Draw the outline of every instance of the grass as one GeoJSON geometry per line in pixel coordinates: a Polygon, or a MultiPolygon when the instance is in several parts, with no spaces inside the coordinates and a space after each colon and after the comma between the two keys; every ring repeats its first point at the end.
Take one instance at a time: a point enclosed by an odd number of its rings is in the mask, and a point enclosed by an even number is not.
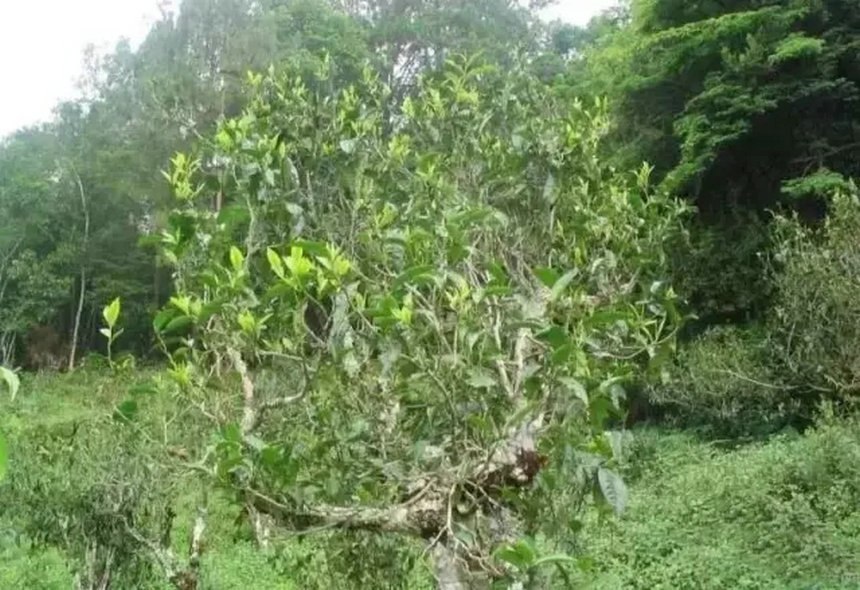
{"type": "MultiPolygon", "coordinates": [[[[205,504],[209,514],[201,584],[205,590],[368,588],[431,589],[433,584],[419,546],[394,538],[357,534],[329,534],[280,540],[267,551],[257,549],[242,521],[239,505],[226,493],[207,493],[195,474],[173,470],[164,460],[163,448],[205,443],[206,425],[167,432],[163,425],[181,411],[167,389],[142,386],[158,375],[146,369],[116,376],[102,372],[80,371],[72,375],[26,375],[17,401],[0,401],[0,426],[11,441],[10,475],[0,488],[0,588],[71,589],[75,575],[87,570],[86,549],[93,542],[117,546],[122,554],[123,571],[117,574],[116,587],[165,590],[168,586],[140,545],[129,541],[112,517],[117,513],[129,515],[150,538],[156,538],[167,508],[176,513],[170,539],[176,553],[184,553],[197,507],[205,504]],[[132,397],[139,405],[137,425],[132,427],[113,416],[116,405],[132,397]]],[[[860,423],[830,419],[804,434],[786,434],[732,449],[719,448],[687,431],[641,430],[634,436],[626,478],[631,487],[629,510],[623,517],[587,521],[580,540],[582,552],[592,558],[593,570],[580,576],[581,587],[594,589],[751,590],[844,590],[860,588],[860,423]]]]}
{"type": "Polygon", "coordinates": [[[856,421],[842,422],[830,421],[802,435],[790,434],[731,450],[720,449],[685,432],[639,431],[636,449],[642,462],[640,476],[633,483],[630,508],[625,518],[586,528],[585,550],[596,558],[599,565],[588,586],[597,589],[698,589],[705,590],[854,589],[860,587],[860,428],[856,421]]]}

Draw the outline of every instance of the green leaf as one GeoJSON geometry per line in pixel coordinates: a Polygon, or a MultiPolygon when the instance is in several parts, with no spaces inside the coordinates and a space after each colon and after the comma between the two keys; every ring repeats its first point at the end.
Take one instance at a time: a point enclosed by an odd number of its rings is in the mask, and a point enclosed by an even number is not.
{"type": "Polygon", "coordinates": [[[257,324],[256,320],[254,316],[249,310],[244,310],[238,315],[237,320],[243,331],[250,334],[254,333],[257,324]]]}
{"type": "Polygon", "coordinates": [[[187,327],[193,323],[193,319],[189,316],[179,316],[170,321],[164,329],[164,333],[170,333],[175,332],[187,327]]]}
{"type": "Polygon", "coordinates": [[[473,387],[478,388],[491,388],[498,385],[495,375],[487,369],[483,368],[475,368],[470,371],[466,382],[473,387]]]}
{"type": "Polygon", "coordinates": [[[224,427],[223,433],[223,437],[226,442],[235,443],[240,443],[242,439],[241,431],[238,424],[233,421],[224,427]]]}
{"type": "Polygon", "coordinates": [[[627,506],[628,498],[628,493],[626,485],[618,474],[611,470],[600,466],[597,474],[600,490],[604,498],[617,514],[622,514],[627,506]]]}
{"type": "Polygon", "coordinates": [[[534,273],[539,280],[548,288],[552,288],[560,278],[558,272],[551,268],[539,268],[534,270],[534,273]]]}
{"type": "Polygon", "coordinates": [[[536,560],[536,553],[530,543],[525,540],[520,540],[516,542],[503,545],[496,550],[494,554],[496,558],[512,565],[522,571],[526,571],[533,566],[536,560]]]}
{"type": "Polygon", "coordinates": [[[266,448],[266,444],[263,440],[256,436],[252,435],[246,435],[245,438],[245,442],[253,449],[258,452],[262,452],[263,449],[266,448]]]}
{"type": "Polygon", "coordinates": [[[328,245],[324,242],[303,240],[296,240],[293,245],[303,251],[318,257],[324,257],[328,255],[329,249],[328,245]]]}
{"type": "Polygon", "coordinates": [[[285,279],[285,271],[284,267],[283,262],[279,254],[269,247],[267,250],[267,258],[271,268],[275,275],[281,279],[285,279]]]}
{"type": "Polygon", "coordinates": [[[303,248],[298,246],[293,246],[289,257],[284,260],[292,275],[300,278],[306,276],[311,273],[314,267],[313,262],[304,256],[303,248]]]}
{"type": "Polygon", "coordinates": [[[190,315],[190,310],[191,300],[189,296],[185,295],[183,296],[172,296],[169,301],[175,307],[186,314],[190,315]]]}
{"type": "Polygon", "coordinates": [[[109,340],[111,339],[113,334],[111,329],[109,328],[101,328],[99,331],[103,336],[109,340]]]}
{"type": "Polygon", "coordinates": [[[606,431],[604,434],[608,443],[609,443],[612,453],[612,458],[617,462],[623,458],[624,448],[624,437],[623,432],[614,430],[610,431],[606,431]]]}
{"type": "Polygon", "coordinates": [[[5,383],[8,390],[9,390],[10,396],[13,401],[17,395],[20,385],[20,380],[17,374],[7,368],[0,366],[0,382],[5,383]]]}
{"type": "Polygon", "coordinates": [[[557,300],[571,283],[578,273],[578,270],[572,269],[563,275],[552,285],[550,295],[550,300],[553,301],[557,300]]]}
{"type": "Polygon", "coordinates": [[[241,251],[235,246],[231,246],[229,255],[231,264],[234,270],[238,271],[242,268],[244,261],[244,257],[241,251]]]}
{"type": "Polygon", "coordinates": [[[136,400],[132,399],[127,399],[117,406],[114,413],[114,419],[121,421],[132,421],[136,416],[138,409],[138,404],[136,400]]]}
{"type": "Polygon", "coordinates": [[[347,154],[352,154],[355,150],[357,143],[357,139],[353,138],[348,139],[340,140],[339,146],[342,151],[347,154]]]}
{"type": "Polygon", "coordinates": [[[606,420],[612,413],[614,408],[612,401],[604,394],[595,395],[590,398],[588,411],[590,420],[592,427],[595,431],[601,431],[606,420]]]}
{"type": "Polygon", "coordinates": [[[436,278],[434,271],[434,267],[429,265],[422,265],[412,267],[404,271],[392,282],[391,289],[394,291],[405,285],[431,284],[435,282],[436,278]]]}
{"type": "Polygon", "coordinates": [[[165,309],[158,312],[155,317],[153,321],[153,327],[156,332],[160,332],[167,326],[171,319],[173,319],[176,314],[175,310],[171,309],[165,309]]]}
{"type": "Polygon", "coordinates": [[[115,326],[121,310],[120,298],[116,298],[107,306],[103,310],[103,316],[107,324],[111,329],[115,326]]]}
{"type": "Polygon", "coordinates": [[[578,399],[581,400],[588,408],[589,400],[586,388],[581,382],[573,378],[566,377],[558,379],[566,389],[578,399]]]}

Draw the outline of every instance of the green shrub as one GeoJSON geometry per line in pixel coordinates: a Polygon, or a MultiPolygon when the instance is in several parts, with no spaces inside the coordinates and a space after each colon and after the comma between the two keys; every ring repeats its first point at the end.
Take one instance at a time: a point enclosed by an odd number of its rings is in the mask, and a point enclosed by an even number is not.
{"type": "Polygon", "coordinates": [[[74,587],[74,576],[62,554],[54,549],[35,549],[22,545],[0,543],[0,588],[9,589],[48,590],[68,590],[74,587]]]}
{"type": "Polygon", "coordinates": [[[661,383],[650,388],[649,400],[667,410],[670,418],[680,425],[706,426],[715,433],[737,435],[774,431],[783,426],[800,412],[799,403],[774,367],[774,361],[768,340],[760,329],[729,327],[718,327],[709,330],[684,346],[679,352],[672,367],[667,370],[661,383]]]}
{"type": "Polygon", "coordinates": [[[780,219],[778,226],[780,248],[775,256],[777,300],[768,325],[773,341],[772,352],[780,370],[788,381],[812,397],[827,395],[843,400],[853,400],[860,385],[860,255],[860,202],[856,194],[840,194],[832,199],[829,216],[821,228],[805,228],[794,220],[780,219]]]}
{"type": "Polygon", "coordinates": [[[597,559],[594,573],[585,588],[638,590],[637,589],[757,590],[825,588],[831,590],[859,587],[860,554],[860,425],[855,422],[823,424],[804,436],[783,435],[766,442],[730,451],[720,450],[687,434],[640,434],[639,447],[653,447],[654,454],[631,493],[630,509],[625,519],[605,522],[602,526],[586,527],[582,550],[597,559]]]}

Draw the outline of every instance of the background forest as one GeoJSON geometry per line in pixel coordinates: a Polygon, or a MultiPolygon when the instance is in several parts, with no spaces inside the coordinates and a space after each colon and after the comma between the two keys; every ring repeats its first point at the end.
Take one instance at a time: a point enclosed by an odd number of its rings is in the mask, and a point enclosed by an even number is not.
{"type": "Polygon", "coordinates": [[[184,0],[174,13],[165,11],[141,45],[87,56],[83,98],[58,105],[52,122],[20,130],[0,142],[0,384],[10,390],[0,404],[0,587],[45,589],[542,588],[649,589],[853,589],[860,585],[860,435],[856,405],[860,388],[860,164],[860,4],[855,0],[629,0],[578,27],[537,18],[547,2],[498,0],[184,0]]]}

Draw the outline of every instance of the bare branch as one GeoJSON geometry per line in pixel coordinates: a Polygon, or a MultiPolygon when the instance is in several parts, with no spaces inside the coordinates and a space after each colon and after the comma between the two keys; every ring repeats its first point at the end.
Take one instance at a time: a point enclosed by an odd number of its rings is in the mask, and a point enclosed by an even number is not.
{"type": "Polygon", "coordinates": [[[143,536],[126,521],[124,521],[126,530],[134,539],[147,548],[164,573],[166,577],[177,590],[197,590],[199,577],[200,561],[203,544],[203,537],[206,527],[206,510],[199,507],[193,530],[189,550],[189,558],[185,564],[180,561],[170,547],[164,544],[159,544],[143,536]]]}
{"type": "Polygon", "coordinates": [[[242,381],[243,397],[243,416],[241,424],[241,430],[243,434],[248,434],[257,426],[259,418],[259,414],[255,398],[255,389],[246,364],[238,351],[231,349],[228,352],[235,369],[239,374],[242,381]]]}

